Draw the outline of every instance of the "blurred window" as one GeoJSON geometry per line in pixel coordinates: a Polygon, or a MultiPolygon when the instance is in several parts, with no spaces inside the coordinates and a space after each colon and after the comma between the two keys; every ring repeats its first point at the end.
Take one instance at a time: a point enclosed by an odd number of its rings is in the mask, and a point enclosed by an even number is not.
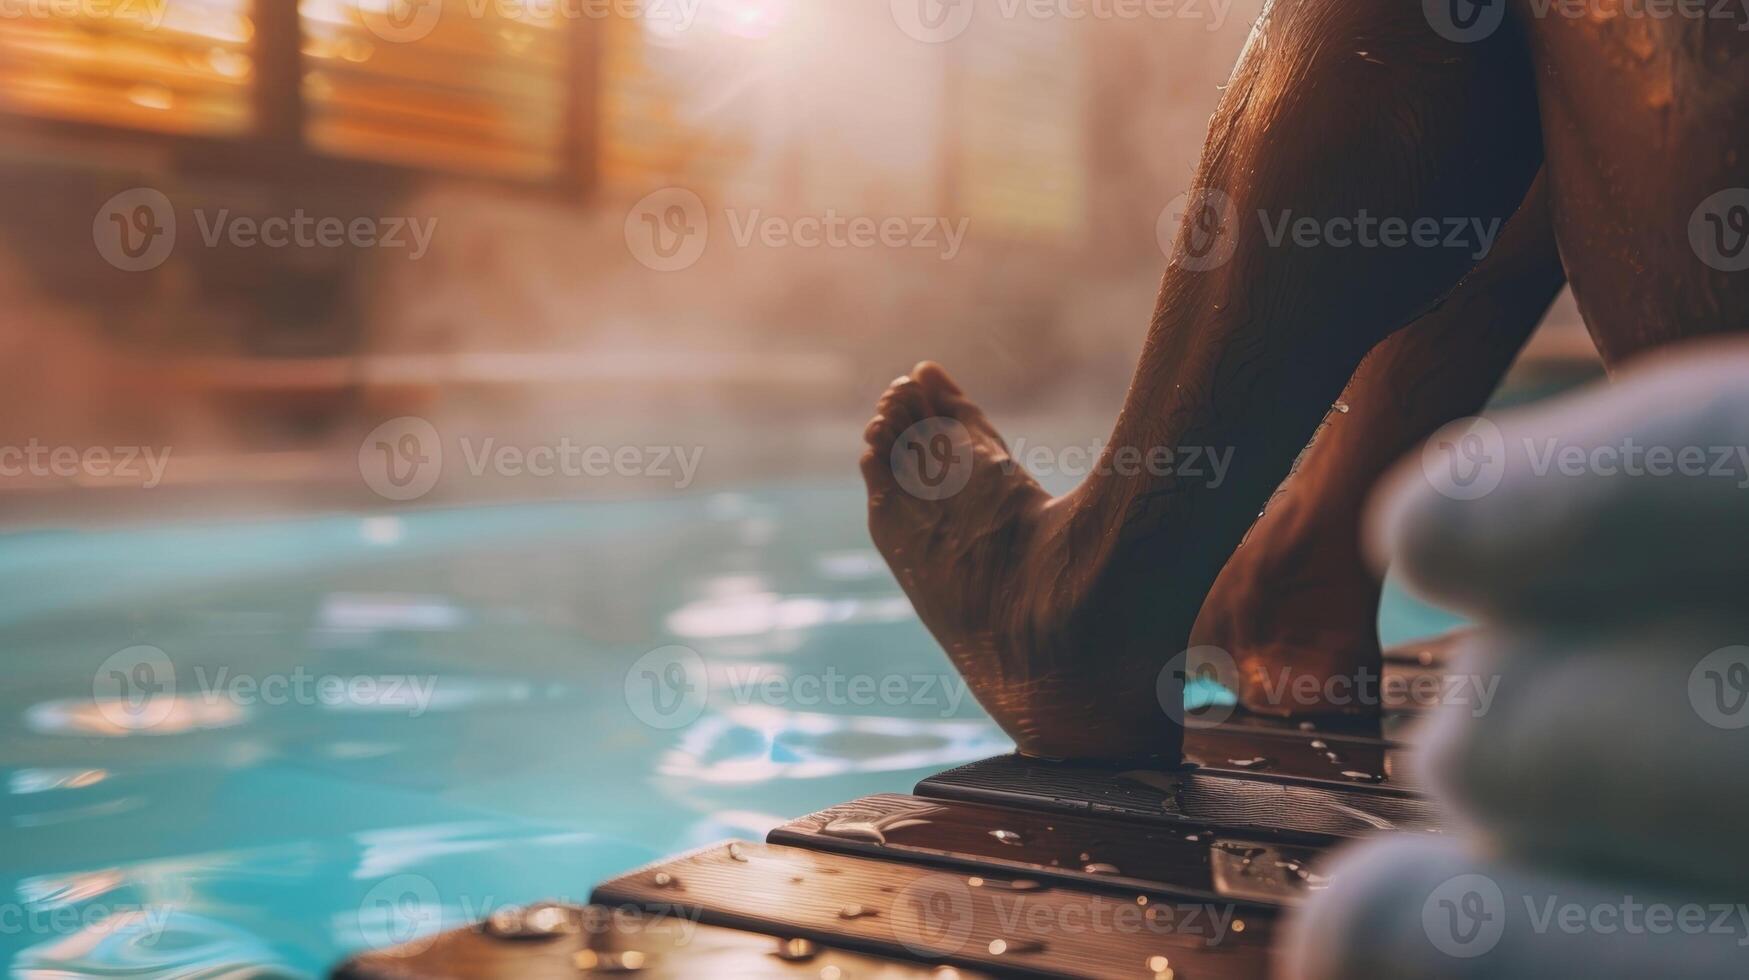
{"type": "Polygon", "coordinates": [[[517,0],[302,0],[299,8],[304,58],[303,90],[306,136],[313,148],[332,154],[432,169],[454,169],[533,179],[555,177],[564,165],[572,19],[560,16],[561,5],[517,0]]]}
{"type": "Polygon", "coordinates": [[[17,113],[182,134],[227,135],[246,132],[252,124],[251,0],[5,0],[0,5],[0,107],[17,113]]]}
{"type": "Polygon", "coordinates": [[[1086,153],[1081,118],[1085,108],[1080,48],[1074,33],[1051,21],[1029,18],[991,18],[979,22],[962,54],[954,121],[957,141],[954,164],[959,206],[977,227],[1014,237],[1048,240],[1079,233],[1085,207],[1086,153]]]}
{"type": "MultiPolygon", "coordinates": [[[[691,20],[651,17],[614,17],[603,21],[599,103],[599,175],[610,186],[641,187],[663,180],[701,181],[712,187],[765,178],[782,163],[769,155],[783,137],[772,129],[784,115],[789,96],[783,85],[788,62],[782,37],[774,35],[780,7],[771,0],[701,0],[691,8],[691,20]]],[[[666,9],[684,11],[686,6],[672,3],[666,9]]]]}
{"type": "Polygon", "coordinates": [[[273,122],[257,118],[262,106],[289,106],[289,119],[302,118],[304,146],[322,154],[417,167],[530,179],[557,178],[566,164],[576,18],[563,16],[565,4],[526,0],[0,0],[0,110],[31,116],[191,136],[237,137],[272,129],[273,122]],[[256,83],[273,84],[255,59],[291,58],[301,49],[302,80],[295,91],[255,92],[256,83]]]}

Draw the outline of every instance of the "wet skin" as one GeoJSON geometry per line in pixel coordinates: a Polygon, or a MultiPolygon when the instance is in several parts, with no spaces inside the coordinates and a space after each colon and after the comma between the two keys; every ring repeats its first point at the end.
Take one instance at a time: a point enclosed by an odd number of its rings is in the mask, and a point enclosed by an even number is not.
{"type": "Polygon", "coordinates": [[[1360,365],[1312,443],[1220,573],[1193,627],[1191,643],[1225,649],[1234,658],[1241,701],[1249,711],[1286,717],[1377,716],[1381,705],[1349,694],[1381,676],[1382,661],[1376,628],[1382,585],[1361,554],[1361,527],[1369,490],[1396,461],[1444,423],[1479,411],[1565,283],[1547,209],[1546,179],[1540,178],[1489,254],[1436,309],[1381,342],[1360,365]],[[1325,684],[1334,677],[1353,678],[1354,686],[1325,684]],[[1300,684],[1309,675],[1317,685],[1300,684]]]}
{"type": "MultiPolygon", "coordinates": [[[[1097,476],[1053,500],[1008,460],[998,433],[940,368],[925,363],[886,391],[866,432],[871,533],[908,595],[985,706],[1029,755],[1178,758],[1182,732],[1161,705],[1175,703],[1182,679],[1163,667],[1192,640],[1192,627],[1225,565],[1229,569],[1197,636],[1222,638],[1241,663],[1346,672],[1376,657],[1376,594],[1354,552],[1355,513],[1383,462],[1447,419],[1475,410],[1559,285],[1550,236],[1597,345],[1611,364],[1672,339],[1732,329],[1749,318],[1749,278],[1709,267],[1690,244],[1689,225],[1703,199],[1749,181],[1749,35],[1729,20],[1537,17],[1533,0],[1518,1],[1501,27],[1481,40],[1454,43],[1431,30],[1420,5],[1384,0],[1277,0],[1261,16],[1215,114],[1194,186],[1226,195],[1188,209],[1132,385],[1097,476]],[[1469,247],[1300,248],[1272,246],[1257,215],[1310,217],[1322,227],[1359,214],[1505,222],[1525,200],[1546,157],[1546,226],[1529,207],[1489,263],[1469,247]],[[919,422],[939,416],[962,422],[970,476],[963,490],[941,500],[913,493],[927,457],[909,451],[919,422]],[[1193,445],[1232,449],[1231,471],[1219,488],[1169,474],[1111,475],[1114,454],[1193,445]],[[1344,388],[1363,415],[1336,420],[1231,566],[1228,560],[1344,388]]],[[[1276,713],[1332,711],[1332,706],[1264,704],[1276,713]]]]}

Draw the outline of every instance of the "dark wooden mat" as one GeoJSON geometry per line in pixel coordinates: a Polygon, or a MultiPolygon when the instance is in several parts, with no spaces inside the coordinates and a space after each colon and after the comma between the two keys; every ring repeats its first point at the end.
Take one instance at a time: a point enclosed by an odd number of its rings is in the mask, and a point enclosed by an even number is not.
{"type": "Polygon", "coordinates": [[[697,911],[702,922],[758,932],[778,931],[855,950],[1014,975],[1085,977],[1153,977],[1170,972],[1188,978],[1260,978],[1267,975],[1268,949],[1277,919],[1275,911],[1232,903],[1170,898],[1141,892],[1119,895],[1057,887],[1034,878],[995,874],[967,875],[911,864],[782,846],[736,842],[709,847],[623,875],[598,887],[591,900],[606,905],[631,904],[654,910],[680,908],[697,911]]]}
{"type": "Polygon", "coordinates": [[[1228,776],[1338,789],[1401,791],[1412,795],[1420,790],[1411,749],[1380,739],[1322,737],[1299,732],[1275,732],[1250,728],[1224,726],[1215,728],[1186,730],[1184,742],[1184,758],[1207,772],[1228,776]]]}
{"type": "Polygon", "coordinates": [[[408,980],[414,978],[479,978],[483,980],[577,980],[592,977],[638,977],[650,980],[692,980],[717,977],[840,978],[851,980],[982,980],[990,975],[970,970],[941,970],[925,964],[873,957],[790,936],[762,934],[700,924],[682,911],[645,912],[635,907],[540,905],[500,910],[489,922],[355,957],[334,972],[335,980],[408,980]]]}
{"type": "Polygon", "coordinates": [[[1143,891],[1163,896],[1270,906],[1291,905],[1326,882],[1317,871],[1322,849],[1251,839],[1215,827],[1194,831],[953,800],[931,800],[913,796],[886,794],[868,797],[789,822],[771,832],[768,842],[960,870],[969,873],[1003,873],[1032,877],[1067,887],[1132,896],[1143,891]]]}
{"type": "Polygon", "coordinates": [[[1010,755],[973,763],[923,780],[914,791],[920,797],[951,799],[1196,828],[1219,827],[1292,843],[1367,836],[1384,831],[1440,831],[1443,819],[1431,802],[1405,791],[1365,791],[1350,787],[1330,788],[1269,781],[1254,773],[1239,777],[1194,769],[1176,771],[1046,762],[1010,755]]]}

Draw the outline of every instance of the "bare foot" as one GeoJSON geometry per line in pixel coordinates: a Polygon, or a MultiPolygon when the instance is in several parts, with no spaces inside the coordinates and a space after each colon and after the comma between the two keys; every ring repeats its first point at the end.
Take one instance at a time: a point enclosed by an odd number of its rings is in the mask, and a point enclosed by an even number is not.
{"type": "Polygon", "coordinates": [[[1114,566],[1111,524],[1089,499],[1089,486],[1053,499],[1012,459],[996,429],[939,366],[926,361],[889,386],[866,430],[862,469],[869,491],[869,525],[873,539],[922,618],[983,705],[1026,754],[1054,758],[1127,758],[1159,756],[1178,761],[1182,733],[1162,709],[1156,686],[1159,672],[1175,650],[1169,624],[1160,622],[1160,601],[1114,566]]]}
{"type": "Polygon", "coordinates": [[[1289,491],[1279,495],[1223,569],[1203,606],[1192,633],[1192,644],[1217,646],[1232,656],[1239,675],[1241,705],[1256,713],[1285,717],[1377,716],[1382,659],[1376,628],[1381,586],[1360,557],[1358,530],[1349,522],[1313,512],[1303,498],[1289,491]]]}

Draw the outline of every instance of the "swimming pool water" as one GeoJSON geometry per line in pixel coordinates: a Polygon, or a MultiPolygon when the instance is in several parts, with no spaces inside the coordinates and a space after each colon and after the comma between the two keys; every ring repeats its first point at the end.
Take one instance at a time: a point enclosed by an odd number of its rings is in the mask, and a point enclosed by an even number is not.
{"type": "MultiPolygon", "coordinates": [[[[860,488],[832,483],[644,501],[523,505],[0,536],[0,631],[9,679],[0,697],[0,947],[14,976],[318,976],[348,952],[475,919],[494,908],[550,896],[581,901],[596,881],[676,850],[729,836],[758,837],[782,819],[872,792],[907,790],[922,776],[1011,748],[965,691],[866,541],[860,488]]],[[[1450,621],[1393,593],[1382,621],[1388,641],[1437,631],[1450,621]]]]}

